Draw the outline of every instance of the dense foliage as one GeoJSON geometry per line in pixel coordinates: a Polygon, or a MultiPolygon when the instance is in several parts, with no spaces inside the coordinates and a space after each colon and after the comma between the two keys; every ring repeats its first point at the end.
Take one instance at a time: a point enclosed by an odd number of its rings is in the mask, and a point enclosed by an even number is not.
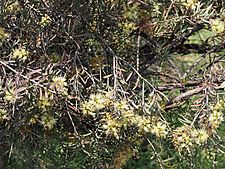
{"type": "Polygon", "coordinates": [[[225,104],[224,99],[225,77],[224,63],[225,47],[225,5],[224,0],[71,0],[0,0],[0,147],[0,168],[39,168],[55,168],[76,169],[83,168],[104,169],[111,168],[115,169],[160,168],[225,168],[224,119],[225,104]]]}

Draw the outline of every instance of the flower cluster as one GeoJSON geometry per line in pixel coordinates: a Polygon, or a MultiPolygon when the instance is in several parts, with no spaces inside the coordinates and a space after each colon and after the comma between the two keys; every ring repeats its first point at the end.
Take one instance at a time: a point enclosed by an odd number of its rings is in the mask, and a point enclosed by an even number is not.
{"type": "Polygon", "coordinates": [[[207,140],[209,136],[205,130],[204,129],[200,129],[198,130],[193,128],[189,126],[183,126],[176,128],[176,129],[173,134],[173,143],[176,149],[178,149],[178,151],[186,151],[191,152],[192,148],[198,145],[202,145],[202,144],[206,143],[207,140]]]}
{"type": "Polygon", "coordinates": [[[195,143],[199,145],[200,145],[204,144],[207,140],[209,136],[206,130],[202,129],[197,129],[199,130],[195,129],[193,131],[193,136],[195,139],[195,143]]]}
{"type": "Polygon", "coordinates": [[[173,138],[173,142],[174,146],[180,151],[185,150],[187,150],[189,153],[193,145],[193,141],[191,128],[188,126],[181,126],[183,127],[179,127],[174,131],[173,138]]]}
{"type": "Polygon", "coordinates": [[[41,116],[41,121],[43,125],[46,129],[51,130],[54,126],[56,123],[56,119],[52,116],[48,114],[43,114],[45,115],[41,116]]]}
{"type": "Polygon", "coordinates": [[[151,132],[157,136],[157,137],[161,138],[165,138],[168,133],[166,124],[160,121],[155,124],[157,125],[153,125],[151,131],[151,132]]]}
{"type": "Polygon", "coordinates": [[[130,107],[127,101],[127,100],[124,99],[124,100],[119,101],[114,103],[114,108],[115,106],[116,110],[122,111],[122,112],[130,109],[130,107]]]}
{"type": "Polygon", "coordinates": [[[165,138],[167,136],[168,132],[167,126],[166,123],[161,120],[160,119],[159,117],[155,116],[153,116],[149,117],[136,115],[136,118],[135,118],[137,126],[138,126],[139,133],[150,133],[155,135],[156,137],[161,138],[165,138]]]}
{"type": "Polygon", "coordinates": [[[137,124],[137,119],[140,117],[137,115],[135,115],[134,111],[130,110],[124,110],[126,111],[122,111],[121,114],[123,126],[126,130],[128,127],[128,126],[137,124]]]}
{"type": "Polygon", "coordinates": [[[119,133],[122,125],[121,124],[119,121],[114,119],[114,118],[107,114],[105,118],[102,120],[105,122],[102,126],[102,127],[105,131],[106,135],[112,135],[117,139],[119,139],[119,133]]]}
{"type": "Polygon", "coordinates": [[[9,120],[10,118],[8,115],[6,110],[4,109],[0,109],[0,124],[5,120],[9,120]]]}
{"type": "Polygon", "coordinates": [[[15,103],[18,97],[17,93],[14,89],[10,89],[5,91],[5,95],[4,99],[9,102],[11,103],[15,103]]]}
{"type": "Polygon", "coordinates": [[[112,102],[111,96],[112,96],[110,92],[105,94],[99,93],[95,94],[91,94],[89,99],[88,101],[84,101],[81,105],[81,110],[84,115],[90,115],[94,117],[96,115],[96,111],[98,111],[108,106],[110,106],[110,105],[112,102]]]}
{"type": "Polygon", "coordinates": [[[150,132],[152,128],[151,127],[151,119],[146,117],[143,117],[139,116],[139,118],[137,120],[137,125],[140,133],[144,133],[142,132],[146,133],[149,133],[150,132]]]}
{"type": "Polygon", "coordinates": [[[46,95],[44,96],[40,96],[38,102],[38,106],[41,110],[46,111],[48,107],[50,107],[52,104],[52,99],[53,99],[52,95],[48,96],[50,95],[46,95]]]}
{"type": "Polygon", "coordinates": [[[198,1],[199,0],[183,0],[181,1],[182,5],[183,5],[188,9],[195,9],[197,5],[198,1]]]}
{"type": "Polygon", "coordinates": [[[41,17],[41,20],[39,24],[42,26],[40,27],[44,27],[50,24],[51,23],[51,19],[46,13],[45,15],[41,17]]]}
{"type": "Polygon", "coordinates": [[[212,31],[218,34],[219,34],[223,32],[224,32],[225,28],[225,24],[224,21],[223,21],[220,19],[213,19],[215,20],[211,20],[210,23],[210,24],[212,31]]]}
{"type": "Polygon", "coordinates": [[[13,50],[12,57],[15,59],[17,59],[25,61],[29,55],[29,52],[23,47],[19,47],[21,48],[17,48],[13,50]]]}
{"type": "Polygon", "coordinates": [[[126,99],[122,99],[122,100],[117,101],[113,103],[113,107],[117,112],[120,115],[122,123],[124,128],[127,129],[128,126],[133,125],[137,125],[138,121],[140,118],[140,116],[134,112],[134,108],[130,106],[130,105],[126,99]]]}
{"type": "Polygon", "coordinates": [[[88,100],[84,101],[81,105],[81,111],[84,115],[88,116],[97,117],[103,117],[101,121],[102,122],[102,126],[101,128],[105,130],[106,135],[112,135],[117,139],[119,139],[119,134],[121,131],[125,131],[132,127],[136,129],[137,133],[141,134],[150,133],[155,135],[160,138],[165,138],[168,133],[167,126],[166,124],[161,121],[160,120],[158,116],[158,118],[154,116],[155,117],[146,116],[135,113],[135,110],[128,101],[129,100],[123,99],[117,101],[113,100],[112,93],[113,92],[109,92],[105,94],[101,93],[91,94],[88,100]]]}
{"type": "Polygon", "coordinates": [[[0,28],[0,45],[1,47],[1,43],[5,41],[6,39],[7,37],[8,39],[9,35],[1,26],[0,28]]]}
{"type": "Polygon", "coordinates": [[[29,123],[32,124],[36,124],[38,121],[38,115],[35,115],[29,119],[29,123]]]}
{"type": "Polygon", "coordinates": [[[10,12],[18,12],[20,9],[21,8],[18,1],[17,0],[13,2],[12,1],[8,1],[8,2],[5,7],[5,11],[10,12]]]}
{"type": "Polygon", "coordinates": [[[212,111],[208,118],[209,125],[213,131],[214,130],[217,129],[224,120],[223,113],[223,111],[225,107],[224,103],[220,101],[220,102],[217,103],[212,109],[212,111]]]}
{"type": "Polygon", "coordinates": [[[134,22],[130,22],[126,21],[127,22],[120,23],[118,26],[123,29],[123,31],[127,34],[131,33],[132,31],[136,29],[136,26],[134,22]]]}
{"type": "Polygon", "coordinates": [[[50,89],[54,90],[55,91],[59,94],[64,95],[68,95],[67,90],[67,85],[66,78],[64,77],[58,76],[56,76],[52,78],[52,81],[50,85],[50,89]]]}
{"type": "MultiPolygon", "coordinates": [[[[111,134],[112,136],[113,134],[116,139],[119,139],[119,132],[120,132],[122,128],[126,130],[131,126],[136,125],[137,123],[137,119],[139,116],[135,114],[132,108],[129,104],[127,100],[123,99],[121,100],[112,102],[114,101],[107,102],[111,104],[106,104],[107,107],[111,110],[113,110],[115,114],[114,115],[116,116],[113,118],[110,116],[112,115],[106,114],[107,119],[105,117],[103,121],[105,122],[102,127],[106,132],[107,135],[111,134]]],[[[112,114],[114,114],[113,113],[109,113],[112,114]]]]}

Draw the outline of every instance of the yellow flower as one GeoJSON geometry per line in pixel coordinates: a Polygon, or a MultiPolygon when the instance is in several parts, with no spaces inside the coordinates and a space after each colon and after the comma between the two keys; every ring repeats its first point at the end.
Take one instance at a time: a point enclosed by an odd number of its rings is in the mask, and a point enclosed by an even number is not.
{"type": "Polygon", "coordinates": [[[8,115],[6,110],[2,109],[0,109],[0,123],[4,121],[5,120],[9,120],[10,118],[8,115]]]}
{"type": "Polygon", "coordinates": [[[220,109],[220,111],[216,110],[213,110],[211,114],[210,114],[208,119],[209,123],[209,124],[212,128],[213,129],[217,129],[224,120],[223,113],[220,109]]]}
{"type": "Polygon", "coordinates": [[[106,99],[104,95],[100,93],[96,93],[98,94],[91,94],[90,97],[90,102],[95,106],[96,110],[99,110],[105,108],[107,100],[106,99]]]}
{"type": "Polygon", "coordinates": [[[197,129],[193,130],[192,134],[193,132],[193,137],[195,137],[195,143],[199,144],[200,145],[206,142],[209,136],[206,131],[207,130],[202,129],[196,130],[197,129]]]}
{"type": "Polygon", "coordinates": [[[5,8],[6,11],[11,12],[18,12],[20,10],[20,6],[18,2],[19,1],[11,2],[13,1],[9,1],[9,4],[8,2],[5,8]]]}
{"type": "Polygon", "coordinates": [[[181,126],[183,127],[179,127],[174,131],[173,136],[173,143],[175,147],[176,148],[180,151],[186,151],[190,152],[193,146],[194,140],[194,139],[192,135],[192,131],[190,127],[188,126],[181,126]]]}
{"type": "Polygon", "coordinates": [[[127,101],[126,100],[122,100],[120,101],[115,103],[114,105],[117,110],[122,111],[129,110],[129,106],[127,101]]]}
{"type": "Polygon", "coordinates": [[[14,49],[13,52],[12,57],[15,59],[19,59],[25,61],[27,58],[29,54],[29,53],[25,48],[21,47],[21,48],[14,49]]]}
{"type": "Polygon", "coordinates": [[[133,111],[129,110],[127,111],[125,111],[121,112],[122,117],[126,119],[131,120],[134,116],[135,118],[135,115],[133,111]]]}
{"type": "Polygon", "coordinates": [[[15,103],[16,99],[17,99],[17,95],[16,91],[12,90],[14,89],[8,89],[10,90],[6,90],[4,99],[9,102],[14,103],[15,103]]]}
{"type": "Polygon", "coordinates": [[[52,78],[53,83],[58,85],[61,86],[67,86],[66,78],[64,77],[56,76],[52,78]]]}
{"type": "Polygon", "coordinates": [[[1,26],[0,29],[0,42],[6,41],[4,40],[9,37],[9,34],[7,33],[6,32],[1,26]]]}
{"type": "Polygon", "coordinates": [[[197,6],[198,0],[182,0],[182,4],[188,9],[191,8],[189,9],[193,9],[197,6]]]}
{"type": "Polygon", "coordinates": [[[45,128],[51,130],[54,126],[56,124],[56,120],[53,116],[46,114],[42,116],[41,117],[41,121],[45,128]]]}
{"type": "Polygon", "coordinates": [[[126,111],[122,111],[121,113],[122,119],[122,123],[125,129],[127,129],[128,126],[134,124],[136,124],[136,121],[134,112],[132,110],[128,110],[126,111]]]}
{"type": "Polygon", "coordinates": [[[91,104],[89,104],[91,103],[86,101],[82,103],[81,106],[81,110],[84,115],[89,116],[90,115],[94,117],[95,115],[94,110],[95,112],[95,107],[91,104]]]}
{"type": "Polygon", "coordinates": [[[40,23],[41,27],[45,27],[46,26],[51,22],[51,18],[46,14],[45,15],[41,17],[41,19],[40,23]]]}
{"type": "Polygon", "coordinates": [[[212,131],[213,131],[219,127],[220,125],[224,120],[223,113],[223,109],[224,111],[225,106],[223,101],[221,101],[217,102],[212,108],[211,106],[212,111],[209,115],[208,118],[209,126],[211,127],[212,131]]]}
{"type": "Polygon", "coordinates": [[[52,106],[51,105],[51,100],[47,97],[40,97],[38,103],[38,107],[43,110],[45,111],[47,108],[48,107],[52,106]]]}
{"type": "Polygon", "coordinates": [[[89,115],[94,116],[96,115],[96,111],[98,111],[107,107],[111,106],[112,100],[112,94],[111,92],[107,92],[106,94],[99,93],[95,94],[91,94],[89,99],[88,101],[84,101],[81,105],[81,111],[82,111],[84,115],[89,115]]]}
{"type": "Polygon", "coordinates": [[[133,30],[137,28],[135,24],[136,23],[125,21],[127,22],[121,23],[119,23],[118,26],[122,28],[125,33],[128,34],[133,30]]]}
{"type": "Polygon", "coordinates": [[[37,122],[37,118],[39,117],[35,116],[31,118],[30,117],[29,123],[32,124],[36,124],[37,122]]]}
{"type": "Polygon", "coordinates": [[[156,136],[161,138],[165,138],[168,133],[166,129],[167,128],[166,124],[164,124],[161,122],[157,122],[157,124],[152,126],[152,128],[151,132],[156,135],[156,136]]]}
{"type": "Polygon", "coordinates": [[[105,131],[106,135],[113,135],[118,141],[119,139],[119,134],[121,126],[120,122],[112,118],[111,116],[107,115],[105,119],[102,120],[105,122],[102,126],[102,127],[105,131]]]}
{"type": "Polygon", "coordinates": [[[223,21],[219,19],[215,19],[210,21],[211,28],[214,32],[219,34],[223,32],[224,32],[225,28],[225,24],[224,21],[223,21]]]}
{"type": "Polygon", "coordinates": [[[138,124],[139,132],[144,132],[149,133],[151,130],[151,122],[149,118],[143,117],[138,117],[137,126],[138,124]]]}
{"type": "Polygon", "coordinates": [[[66,89],[67,85],[66,78],[64,77],[56,76],[52,78],[52,82],[50,86],[51,89],[54,90],[60,94],[65,95],[69,94],[67,92],[67,87],[66,89]]]}
{"type": "Polygon", "coordinates": [[[220,101],[216,103],[217,104],[213,106],[212,109],[218,111],[219,111],[225,108],[224,102],[222,101],[220,101]]]}

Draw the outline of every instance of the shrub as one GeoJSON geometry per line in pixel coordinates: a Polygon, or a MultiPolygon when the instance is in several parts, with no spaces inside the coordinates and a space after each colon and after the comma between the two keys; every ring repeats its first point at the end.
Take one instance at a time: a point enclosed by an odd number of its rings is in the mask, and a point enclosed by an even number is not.
{"type": "Polygon", "coordinates": [[[223,1],[215,0],[204,1],[190,0],[163,1],[157,0],[132,1],[106,0],[89,1],[49,0],[44,1],[30,0],[1,0],[0,5],[0,49],[1,53],[0,66],[0,133],[0,147],[4,147],[0,152],[0,168],[116,168],[144,168],[148,167],[167,168],[199,168],[203,164],[205,168],[224,167],[224,130],[224,52],[225,14],[223,1]]]}

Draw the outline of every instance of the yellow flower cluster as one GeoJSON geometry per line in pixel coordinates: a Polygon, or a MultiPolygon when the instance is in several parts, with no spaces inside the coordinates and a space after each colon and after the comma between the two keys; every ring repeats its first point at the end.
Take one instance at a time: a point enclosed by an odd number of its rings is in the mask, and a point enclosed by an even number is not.
{"type": "Polygon", "coordinates": [[[102,127],[105,131],[106,135],[112,135],[117,139],[119,139],[119,134],[122,124],[121,126],[121,122],[120,124],[119,121],[114,119],[114,118],[107,114],[106,116],[107,117],[102,120],[106,122],[102,125],[102,127]]]}
{"type": "Polygon", "coordinates": [[[190,126],[181,126],[176,129],[173,134],[173,143],[176,149],[178,149],[178,151],[186,151],[191,152],[192,148],[198,145],[202,145],[202,144],[206,143],[207,140],[209,136],[205,130],[203,129],[199,129],[199,130],[191,128],[190,126]]]}
{"type": "Polygon", "coordinates": [[[44,27],[51,23],[51,18],[46,14],[40,18],[42,19],[41,20],[39,24],[42,26],[40,27],[44,27]]]}
{"type": "Polygon", "coordinates": [[[38,115],[35,115],[29,119],[29,123],[32,124],[36,124],[38,121],[38,115]]]}
{"type": "Polygon", "coordinates": [[[209,136],[206,130],[202,129],[197,129],[199,130],[195,129],[193,131],[193,136],[195,139],[195,143],[199,145],[200,145],[204,144],[207,140],[209,136]]]}
{"type": "Polygon", "coordinates": [[[8,39],[9,35],[1,26],[0,28],[0,43],[4,42],[7,37],[8,39]]]}
{"type": "Polygon", "coordinates": [[[123,99],[124,100],[117,101],[113,103],[113,106],[118,113],[120,114],[122,123],[124,128],[127,129],[128,126],[133,125],[137,125],[137,123],[140,118],[140,116],[136,114],[135,114],[133,109],[130,105],[127,100],[123,99]]]}
{"type": "Polygon", "coordinates": [[[29,52],[23,47],[19,47],[21,48],[17,48],[13,50],[12,57],[15,59],[17,59],[25,61],[29,55],[29,52]]]}
{"type": "Polygon", "coordinates": [[[88,101],[84,101],[81,105],[81,110],[84,115],[90,115],[94,117],[96,115],[96,111],[98,111],[108,106],[112,103],[112,99],[111,98],[112,94],[109,92],[105,94],[99,93],[95,94],[91,94],[89,99],[88,101]]]}
{"type": "Polygon", "coordinates": [[[224,103],[221,101],[219,102],[212,108],[212,112],[209,116],[208,121],[209,121],[209,125],[212,129],[213,130],[217,129],[224,120],[223,113],[223,111],[225,107],[224,103]]]}
{"type": "Polygon", "coordinates": [[[41,121],[45,128],[49,130],[51,130],[54,126],[56,123],[56,119],[52,116],[48,114],[43,114],[45,115],[41,116],[41,121]]]}
{"type": "Polygon", "coordinates": [[[66,89],[67,85],[66,78],[64,77],[58,76],[56,76],[52,78],[52,81],[50,85],[50,89],[54,90],[59,94],[64,95],[68,95],[67,91],[67,87],[66,89]]]}
{"type": "Polygon", "coordinates": [[[10,118],[8,115],[6,110],[2,109],[0,109],[0,124],[5,120],[9,120],[10,118]]]}
{"type": "Polygon", "coordinates": [[[180,151],[185,150],[187,150],[189,153],[193,145],[193,141],[192,137],[191,128],[188,126],[181,126],[183,127],[179,127],[174,131],[173,138],[173,142],[174,146],[180,151]]]}
{"type": "Polygon", "coordinates": [[[129,20],[137,20],[139,15],[140,9],[138,4],[136,3],[132,4],[132,6],[126,7],[125,6],[124,11],[123,18],[129,20]]]}
{"type": "Polygon", "coordinates": [[[182,5],[183,5],[188,9],[195,9],[196,5],[197,7],[198,0],[183,0],[181,1],[182,5]]]}
{"type": "Polygon", "coordinates": [[[129,104],[128,100],[124,99],[116,101],[112,99],[112,92],[105,93],[107,94],[99,93],[90,95],[89,99],[85,101],[81,104],[81,112],[85,115],[89,116],[96,117],[96,115],[104,116],[101,121],[102,122],[102,126],[101,128],[105,130],[106,135],[112,135],[117,139],[119,139],[119,135],[120,131],[123,131],[128,129],[133,126],[137,130],[138,134],[151,133],[155,135],[160,138],[165,138],[168,133],[167,127],[168,126],[164,123],[158,118],[149,117],[136,114],[133,107],[129,104]]]}
{"type": "Polygon", "coordinates": [[[127,100],[122,100],[114,103],[114,108],[115,106],[116,110],[123,111],[129,110],[130,108],[128,103],[127,100]]]}
{"type": "Polygon", "coordinates": [[[157,136],[157,137],[161,138],[165,138],[168,133],[166,124],[159,121],[158,123],[157,121],[157,124],[152,126],[151,132],[157,136]]]}
{"type": "Polygon", "coordinates": [[[143,117],[139,116],[137,120],[137,125],[140,133],[144,133],[142,132],[147,133],[149,133],[150,132],[152,128],[151,127],[151,119],[146,117],[143,117]]]}
{"type": "Polygon", "coordinates": [[[118,26],[123,29],[123,31],[127,34],[131,33],[131,32],[137,28],[136,24],[134,22],[130,22],[126,21],[126,22],[121,23],[120,22],[118,26]]]}
{"type": "Polygon", "coordinates": [[[114,110],[115,113],[116,111],[115,118],[113,118],[109,115],[107,113],[106,117],[108,117],[104,119],[105,124],[103,124],[102,128],[105,130],[107,135],[109,134],[113,134],[116,139],[119,139],[119,132],[122,128],[126,130],[127,130],[129,126],[138,124],[137,123],[137,119],[139,116],[135,114],[133,110],[130,106],[127,100],[123,99],[123,100],[113,102],[113,100],[110,101],[110,104],[107,105],[112,108],[109,109],[114,110]]]}
{"type": "Polygon", "coordinates": [[[11,103],[15,103],[17,99],[18,98],[17,93],[14,89],[8,89],[10,90],[6,90],[4,99],[9,102],[11,103]]]}
{"type": "Polygon", "coordinates": [[[124,110],[126,111],[122,111],[121,114],[123,127],[126,129],[128,128],[128,126],[137,124],[137,120],[139,116],[137,115],[135,115],[134,111],[130,110],[124,110]]]}
{"type": "Polygon", "coordinates": [[[210,24],[212,31],[218,34],[222,33],[222,31],[223,33],[225,29],[225,25],[224,21],[220,20],[222,19],[217,18],[217,19],[212,20],[211,19],[210,24]]]}
{"type": "Polygon", "coordinates": [[[18,12],[20,10],[20,6],[18,1],[13,1],[15,2],[10,1],[6,4],[5,9],[7,12],[18,12]]]}
{"type": "Polygon", "coordinates": [[[46,111],[48,107],[50,107],[52,104],[52,99],[54,99],[50,96],[51,97],[47,96],[41,96],[38,101],[38,106],[41,110],[46,111]]]}
{"type": "Polygon", "coordinates": [[[134,5],[124,8],[123,20],[124,18],[123,22],[119,23],[118,26],[123,29],[123,32],[127,34],[129,34],[138,27],[136,25],[134,22],[135,21],[138,19],[139,11],[140,10],[137,4],[132,4],[134,5]]]}
{"type": "Polygon", "coordinates": [[[155,137],[161,138],[165,138],[168,133],[167,125],[162,121],[159,118],[159,117],[154,116],[150,117],[140,116],[136,115],[135,117],[135,121],[138,127],[139,131],[139,133],[151,133],[155,135],[157,136],[155,137]]]}

